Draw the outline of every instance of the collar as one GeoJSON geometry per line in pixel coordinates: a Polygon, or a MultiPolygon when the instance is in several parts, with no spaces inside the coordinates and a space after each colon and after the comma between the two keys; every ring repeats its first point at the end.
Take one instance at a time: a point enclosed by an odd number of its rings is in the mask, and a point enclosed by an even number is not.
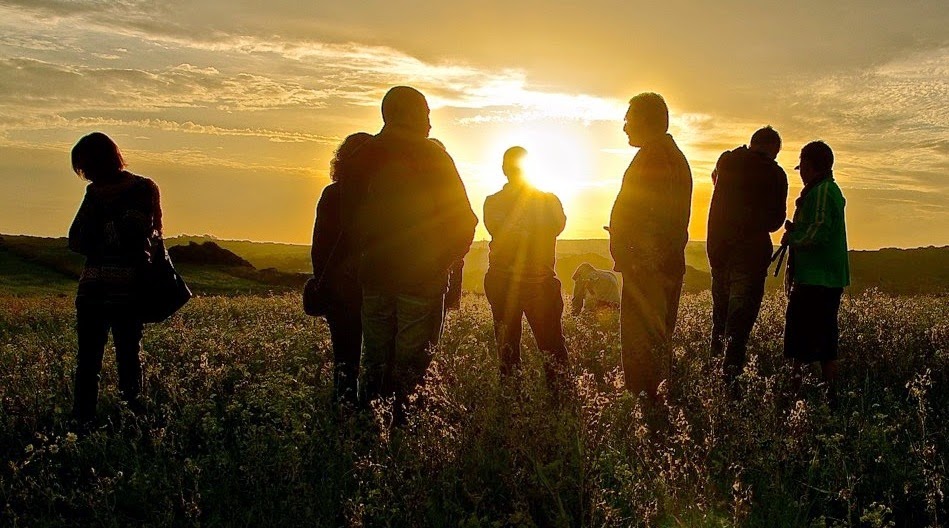
{"type": "Polygon", "coordinates": [[[831,170],[817,176],[814,180],[813,180],[804,186],[799,197],[802,198],[805,196],[814,188],[820,184],[826,181],[833,181],[833,171],[831,170]]]}

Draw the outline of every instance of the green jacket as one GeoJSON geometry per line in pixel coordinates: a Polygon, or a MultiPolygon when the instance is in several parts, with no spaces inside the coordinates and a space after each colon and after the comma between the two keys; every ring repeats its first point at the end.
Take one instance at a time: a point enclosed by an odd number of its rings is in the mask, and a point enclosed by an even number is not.
{"type": "Polygon", "coordinates": [[[805,187],[796,202],[796,208],[793,219],[794,227],[789,236],[788,243],[791,252],[788,274],[793,283],[831,287],[847,287],[850,283],[849,259],[846,237],[845,212],[845,199],[831,174],[805,187]]]}

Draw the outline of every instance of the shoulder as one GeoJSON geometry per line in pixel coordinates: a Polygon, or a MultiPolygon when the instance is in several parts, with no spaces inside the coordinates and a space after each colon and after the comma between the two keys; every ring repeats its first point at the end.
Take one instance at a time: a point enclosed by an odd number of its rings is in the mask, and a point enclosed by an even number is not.
{"type": "Polygon", "coordinates": [[[824,184],[827,186],[827,191],[830,196],[834,199],[843,202],[844,198],[842,191],[838,183],[834,180],[830,180],[824,184]]]}
{"type": "Polygon", "coordinates": [[[545,202],[551,205],[555,205],[562,208],[562,203],[560,199],[556,194],[549,192],[543,192],[542,197],[545,202]]]}
{"type": "Polygon", "coordinates": [[[323,188],[321,195],[320,201],[322,202],[325,200],[331,200],[337,198],[340,194],[340,184],[337,182],[333,182],[323,188]]]}
{"type": "Polygon", "coordinates": [[[726,164],[730,162],[739,155],[741,147],[738,148],[724,151],[719,157],[716,163],[716,167],[721,167],[726,164]]]}
{"type": "Polygon", "coordinates": [[[129,176],[133,179],[133,185],[137,188],[145,189],[150,194],[158,195],[160,191],[158,185],[150,178],[132,173],[128,172],[129,176]]]}

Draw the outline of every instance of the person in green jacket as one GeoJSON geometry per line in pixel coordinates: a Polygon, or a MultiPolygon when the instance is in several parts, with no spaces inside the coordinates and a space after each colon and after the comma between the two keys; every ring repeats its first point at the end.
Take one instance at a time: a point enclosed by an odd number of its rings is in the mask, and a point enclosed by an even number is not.
{"type": "Polygon", "coordinates": [[[797,201],[792,223],[787,222],[782,244],[789,247],[790,254],[786,276],[789,300],[787,308],[784,347],[785,356],[792,360],[794,391],[799,389],[802,366],[819,360],[832,405],[836,403],[835,392],[838,352],[838,314],[843,288],[850,284],[850,278],[845,219],[845,199],[833,176],[834,155],[830,147],[822,141],[813,141],[802,148],[798,168],[804,187],[797,201]]]}

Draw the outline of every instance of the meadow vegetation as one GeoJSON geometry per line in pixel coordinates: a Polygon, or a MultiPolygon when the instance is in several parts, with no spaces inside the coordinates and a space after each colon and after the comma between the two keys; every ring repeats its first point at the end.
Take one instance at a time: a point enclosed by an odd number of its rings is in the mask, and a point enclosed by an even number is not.
{"type": "Polygon", "coordinates": [[[451,313],[440,349],[404,429],[388,430],[385,404],[363,413],[331,403],[329,336],[324,322],[303,316],[297,295],[196,298],[169,322],[148,327],[144,345],[146,417],[135,418],[117,402],[114,361],[107,353],[98,429],[80,436],[68,422],[76,343],[71,298],[11,297],[0,300],[0,522],[4,526],[123,525],[509,526],[942,526],[947,522],[946,457],[949,438],[949,306],[946,297],[892,297],[873,292],[845,298],[841,311],[842,399],[836,412],[828,408],[816,375],[808,375],[802,399],[789,398],[789,373],[781,352],[784,298],[769,294],[751,339],[749,367],[740,379],[740,398],[732,400],[707,349],[710,301],[708,292],[684,296],[673,348],[665,405],[650,409],[621,388],[617,313],[605,311],[564,318],[571,357],[572,394],[557,400],[546,391],[539,357],[532,343],[525,347],[525,372],[519,386],[499,384],[489,308],[481,296],[466,295],[461,312],[451,313]]]}

